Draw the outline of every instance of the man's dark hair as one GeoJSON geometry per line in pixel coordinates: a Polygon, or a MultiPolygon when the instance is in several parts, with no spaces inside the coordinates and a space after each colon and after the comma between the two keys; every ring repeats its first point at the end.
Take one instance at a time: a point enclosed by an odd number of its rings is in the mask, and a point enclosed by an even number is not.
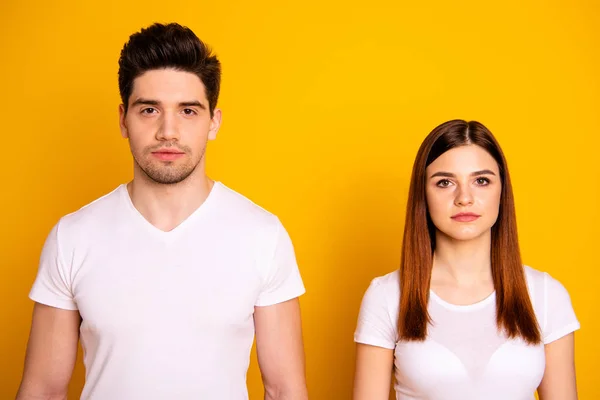
{"type": "Polygon", "coordinates": [[[132,92],[134,79],[150,70],[170,68],[195,74],[204,84],[211,117],[217,103],[220,89],[221,69],[220,63],[209,47],[198,38],[192,30],[176,23],[164,24],[156,23],[131,35],[120,54],[118,78],[120,95],[126,112],[128,107],[128,102],[132,92]]]}

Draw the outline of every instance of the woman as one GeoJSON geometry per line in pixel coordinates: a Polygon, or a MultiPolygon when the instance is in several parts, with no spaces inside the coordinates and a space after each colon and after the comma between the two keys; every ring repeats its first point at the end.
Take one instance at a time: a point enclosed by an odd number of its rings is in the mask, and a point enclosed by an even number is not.
{"type": "Polygon", "coordinates": [[[580,326],[572,307],[569,294],[561,284],[546,273],[522,265],[518,244],[513,195],[506,160],[492,133],[481,123],[453,120],[436,127],[425,140],[418,151],[412,174],[404,234],[401,263],[399,270],[373,280],[363,298],[355,336],[357,347],[354,400],[388,400],[392,372],[394,372],[396,400],[422,399],[435,400],[532,400],[537,389],[541,400],[577,400],[574,360],[574,333],[580,326]]]}

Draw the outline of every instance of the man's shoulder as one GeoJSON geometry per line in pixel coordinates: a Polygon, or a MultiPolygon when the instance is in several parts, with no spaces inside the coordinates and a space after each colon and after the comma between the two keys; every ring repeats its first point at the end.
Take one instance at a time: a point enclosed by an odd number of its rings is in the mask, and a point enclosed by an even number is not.
{"type": "Polygon", "coordinates": [[[214,183],[219,186],[220,195],[219,198],[219,205],[231,221],[238,221],[239,223],[250,224],[256,226],[273,226],[278,224],[279,220],[276,215],[245,195],[233,189],[221,182],[214,183]]]}
{"type": "Polygon", "coordinates": [[[115,214],[120,202],[121,191],[124,190],[124,186],[120,185],[109,192],[85,204],[78,209],[61,217],[58,223],[63,231],[68,230],[77,233],[83,230],[88,226],[97,224],[103,222],[107,222],[110,216],[115,214]]]}

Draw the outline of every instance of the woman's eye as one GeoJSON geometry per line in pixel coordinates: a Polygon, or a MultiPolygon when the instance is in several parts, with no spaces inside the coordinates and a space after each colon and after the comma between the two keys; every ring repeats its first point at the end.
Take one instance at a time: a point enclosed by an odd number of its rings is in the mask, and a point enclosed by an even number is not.
{"type": "Polygon", "coordinates": [[[478,185],[486,185],[490,183],[489,179],[487,178],[478,178],[476,181],[478,185]]]}
{"type": "Polygon", "coordinates": [[[449,180],[445,179],[438,181],[437,186],[442,187],[447,187],[449,186],[451,182],[449,180]]]}

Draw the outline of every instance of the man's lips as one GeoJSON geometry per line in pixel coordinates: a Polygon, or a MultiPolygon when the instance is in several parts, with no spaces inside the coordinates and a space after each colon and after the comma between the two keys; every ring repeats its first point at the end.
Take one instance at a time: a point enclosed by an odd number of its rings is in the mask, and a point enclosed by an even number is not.
{"type": "Polygon", "coordinates": [[[173,161],[184,156],[185,154],[186,153],[179,151],[181,150],[173,149],[161,149],[154,151],[151,153],[152,155],[160,160],[165,161],[173,161]]]}

